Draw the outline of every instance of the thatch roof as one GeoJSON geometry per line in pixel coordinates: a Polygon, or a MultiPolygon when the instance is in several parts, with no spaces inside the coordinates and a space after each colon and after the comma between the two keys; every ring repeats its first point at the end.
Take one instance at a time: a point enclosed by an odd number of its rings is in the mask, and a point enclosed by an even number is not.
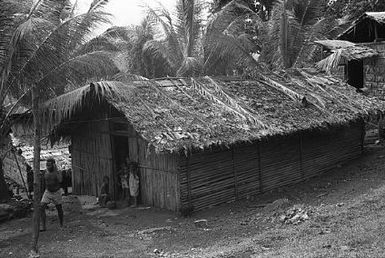
{"type": "Polygon", "coordinates": [[[315,43],[320,45],[329,50],[330,50],[331,54],[329,56],[317,63],[317,67],[323,71],[329,72],[338,66],[340,62],[341,58],[343,58],[348,61],[353,60],[358,60],[375,57],[379,55],[377,51],[369,47],[342,40],[323,40],[319,41],[315,41],[315,43]]]}
{"type": "Polygon", "coordinates": [[[369,21],[373,21],[378,23],[382,25],[385,25],[385,12],[366,12],[358,18],[345,30],[339,35],[338,34],[337,38],[343,38],[344,36],[345,35],[353,31],[357,25],[363,22],[369,21]]]}
{"type": "Polygon", "coordinates": [[[343,40],[317,40],[319,41],[314,41],[315,43],[320,45],[327,49],[332,50],[349,47],[355,46],[356,44],[349,41],[343,40]]]}
{"type": "Polygon", "coordinates": [[[379,23],[384,23],[385,25],[385,12],[366,12],[364,15],[364,17],[366,17],[375,21],[379,23]]]}
{"type": "MultiPolygon", "coordinates": [[[[88,85],[58,97],[45,104],[45,123],[49,125],[49,129],[58,128],[75,117],[87,103],[96,103],[103,102],[111,105],[123,114],[141,136],[158,151],[178,151],[191,148],[202,148],[214,145],[228,145],[238,142],[251,141],[274,135],[285,135],[299,131],[320,128],[327,128],[332,125],[340,125],[362,117],[374,110],[384,110],[383,103],[374,98],[370,99],[355,92],[352,87],[332,77],[316,74],[314,70],[295,70],[279,74],[259,74],[258,79],[250,80],[205,77],[192,79],[170,78],[159,80],[112,82],[99,82],[88,85]]],[[[61,136],[66,136],[62,129],[61,136]]],[[[92,114],[88,115],[92,120],[92,114]]]]}

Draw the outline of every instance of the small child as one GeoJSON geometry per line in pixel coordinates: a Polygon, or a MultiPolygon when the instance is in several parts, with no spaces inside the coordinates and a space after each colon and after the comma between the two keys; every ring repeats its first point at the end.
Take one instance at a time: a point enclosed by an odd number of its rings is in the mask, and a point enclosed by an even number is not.
{"type": "Polygon", "coordinates": [[[110,200],[109,193],[109,178],[108,176],[104,176],[103,179],[103,183],[101,187],[99,199],[99,203],[101,206],[102,207],[106,207],[107,202],[110,200]]]}
{"type": "Polygon", "coordinates": [[[134,162],[131,162],[130,165],[129,187],[131,197],[133,197],[134,201],[134,205],[133,203],[132,207],[137,207],[137,198],[139,194],[139,182],[138,167],[138,163],[134,162]]]}
{"type": "Polygon", "coordinates": [[[124,163],[123,162],[121,170],[119,174],[120,183],[122,192],[122,200],[127,200],[129,203],[129,192],[128,175],[128,169],[126,164],[124,163]]]}

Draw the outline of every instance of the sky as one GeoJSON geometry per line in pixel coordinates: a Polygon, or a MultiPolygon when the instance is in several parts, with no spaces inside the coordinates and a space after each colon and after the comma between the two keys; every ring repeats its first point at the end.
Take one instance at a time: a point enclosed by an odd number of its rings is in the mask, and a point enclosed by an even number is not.
{"type": "MultiPolygon", "coordinates": [[[[132,24],[136,25],[140,23],[141,19],[144,17],[143,6],[148,5],[156,8],[158,2],[162,4],[168,10],[172,11],[175,7],[176,0],[157,0],[159,1],[151,0],[110,0],[107,5],[105,10],[113,15],[112,21],[113,25],[120,26],[124,26],[132,24]]],[[[77,0],[79,12],[83,12],[87,11],[92,0],[77,0]]],[[[110,26],[107,25],[97,30],[102,32],[110,26]]]]}

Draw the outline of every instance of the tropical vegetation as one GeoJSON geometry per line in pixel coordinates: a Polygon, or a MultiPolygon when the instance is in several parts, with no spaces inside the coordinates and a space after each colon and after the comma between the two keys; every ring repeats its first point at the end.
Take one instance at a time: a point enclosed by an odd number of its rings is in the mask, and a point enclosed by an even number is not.
{"type": "MultiPolygon", "coordinates": [[[[93,0],[87,12],[78,14],[74,5],[68,0],[1,0],[0,8],[0,150],[4,144],[10,129],[10,116],[16,107],[22,104],[32,109],[34,120],[35,146],[35,158],[34,171],[39,172],[40,166],[41,106],[42,102],[82,85],[91,80],[95,81],[107,79],[116,80],[130,80],[132,75],[137,75],[152,78],[169,76],[224,75],[241,74],[263,66],[271,70],[303,66],[313,63],[318,57],[312,41],[332,37],[339,31],[343,22],[358,16],[367,11],[385,11],[385,4],[379,0],[362,1],[356,0],[319,1],[315,0],[217,0],[211,5],[209,19],[205,21],[203,11],[206,7],[202,0],[177,0],[176,13],[171,13],[162,7],[156,8],[147,7],[147,15],[140,25],[125,27],[112,27],[100,36],[92,37],[94,28],[99,24],[108,22],[110,16],[103,9],[109,0],[93,0]],[[340,9],[341,4],[346,8],[340,9]]],[[[40,195],[37,190],[35,200],[32,253],[38,254],[37,243],[39,232],[39,210],[38,206],[40,195]]],[[[7,197],[0,156],[0,200],[7,197]]],[[[104,89],[108,95],[108,88],[113,88],[116,82],[105,82],[104,89]]],[[[35,189],[39,189],[39,173],[35,173],[35,189]]],[[[84,92],[73,99],[78,100],[84,92]]],[[[73,102],[62,105],[72,106],[73,102]]]]}
{"type": "Polygon", "coordinates": [[[75,8],[69,0],[58,0],[54,1],[44,0],[33,1],[6,0],[0,2],[0,18],[1,22],[0,61],[1,74],[0,81],[0,102],[2,116],[1,126],[2,140],[9,131],[9,116],[17,105],[21,103],[31,107],[34,118],[34,159],[35,183],[32,253],[37,254],[37,243],[39,232],[39,209],[40,195],[39,191],[40,151],[41,120],[40,105],[43,101],[49,99],[91,79],[98,80],[108,75],[116,73],[117,69],[111,58],[111,51],[91,48],[92,42],[88,43],[94,29],[98,24],[108,22],[109,14],[103,11],[103,7],[107,4],[108,0],[94,0],[86,13],[76,14],[75,8]],[[4,109],[5,96],[11,96],[16,101],[8,110],[4,109]]]}

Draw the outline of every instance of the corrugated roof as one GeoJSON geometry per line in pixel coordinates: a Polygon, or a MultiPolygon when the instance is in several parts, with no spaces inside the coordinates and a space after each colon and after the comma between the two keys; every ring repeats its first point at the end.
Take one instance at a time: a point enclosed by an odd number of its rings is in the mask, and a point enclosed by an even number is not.
{"type": "MultiPolygon", "coordinates": [[[[363,116],[374,110],[384,109],[384,103],[374,98],[370,99],[356,93],[354,88],[332,77],[321,75],[312,70],[296,70],[289,72],[260,74],[254,80],[216,79],[208,77],[192,79],[170,79],[135,82],[101,82],[88,85],[50,101],[45,105],[47,124],[51,124],[51,128],[60,128],[61,123],[69,121],[80,112],[84,102],[98,103],[101,99],[112,105],[123,114],[141,136],[159,151],[177,151],[188,148],[202,148],[214,145],[227,145],[244,141],[250,141],[268,136],[289,134],[301,130],[320,128],[327,128],[331,125],[343,124],[363,116]]],[[[62,137],[66,133],[62,131],[62,137]]]]}

